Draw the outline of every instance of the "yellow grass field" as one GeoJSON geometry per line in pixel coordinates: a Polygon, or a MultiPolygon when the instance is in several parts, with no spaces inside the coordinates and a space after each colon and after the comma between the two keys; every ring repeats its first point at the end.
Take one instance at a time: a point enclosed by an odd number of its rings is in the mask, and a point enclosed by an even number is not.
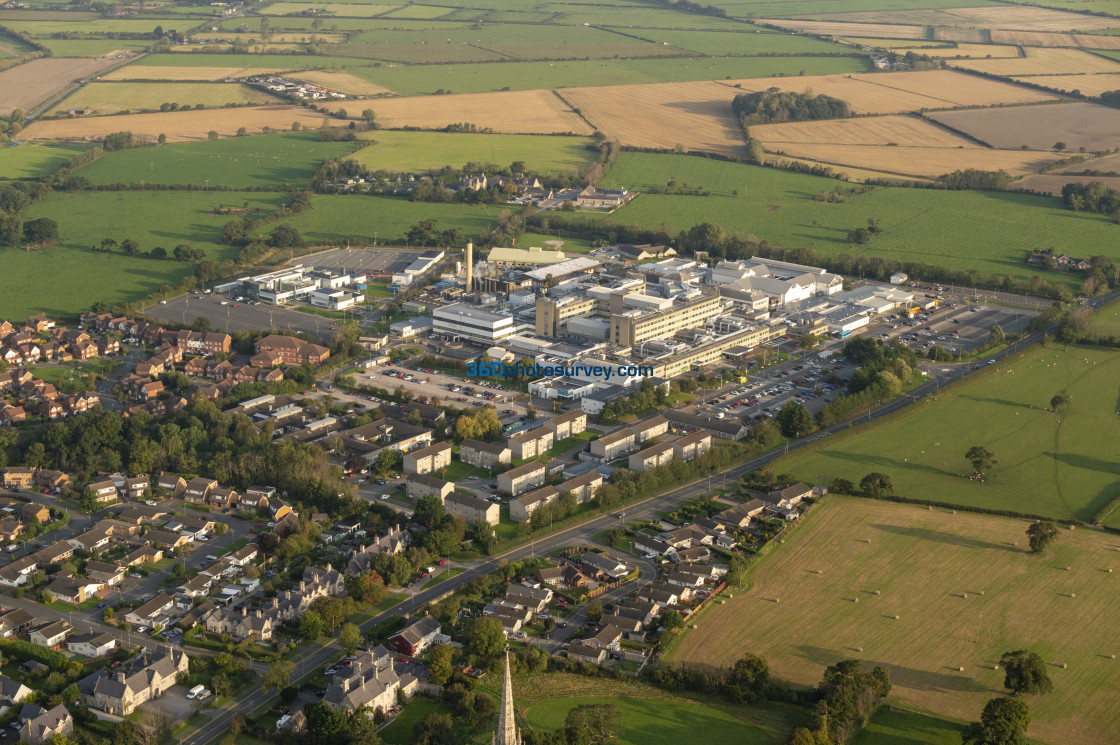
{"type": "Polygon", "coordinates": [[[396,94],[392,90],[369,82],[349,73],[321,71],[303,71],[291,74],[293,78],[312,81],[333,90],[352,96],[374,96],[390,94],[396,94]]]}
{"type": "Polygon", "coordinates": [[[1019,48],[1015,46],[960,43],[954,48],[927,48],[917,47],[913,48],[901,47],[893,48],[897,53],[904,54],[910,51],[932,57],[953,57],[984,58],[988,57],[997,58],[1016,58],[1021,56],[1019,48]]]}
{"type": "Polygon", "coordinates": [[[177,103],[181,106],[203,104],[214,107],[230,104],[271,104],[280,101],[276,97],[246,85],[229,83],[162,83],[100,82],[86,85],[53,107],[49,113],[63,113],[70,109],[93,108],[95,114],[113,114],[126,111],[146,110],[158,110],[162,103],[177,103]]]}
{"type": "Polygon", "coordinates": [[[958,170],[972,169],[985,170],[1004,170],[1014,176],[1036,173],[1040,168],[1056,160],[1057,156],[1037,152],[1012,150],[995,150],[978,147],[951,148],[941,147],[897,147],[873,145],[847,145],[774,143],[765,145],[767,150],[783,152],[793,156],[841,166],[859,167],[896,174],[922,176],[932,178],[958,170]]]}
{"type": "Polygon", "coordinates": [[[671,661],[722,668],[748,650],[766,657],[773,677],[806,686],[819,683],[824,667],[846,657],[888,667],[893,688],[890,700],[963,720],[975,720],[988,699],[1003,693],[1003,672],[992,668],[1003,652],[1025,647],[1039,652],[1048,663],[1055,690],[1049,695],[1025,697],[1031,708],[1030,736],[1054,745],[1098,745],[1120,741],[1120,668],[1111,655],[1120,653],[1114,620],[1120,609],[1120,572],[1108,573],[1107,568],[1120,566],[1120,538],[1091,530],[1062,531],[1056,543],[1039,557],[1026,551],[1026,521],[830,496],[748,573],[749,588],[706,611],[668,656],[671,661]]]}
{"type": "Polygon", "coordinates": [[[986,6],[936,9],[865,11],[817,15],[818,19],[868,24],[909,24],[949,28],[1010,29],[1042,31],[1100,30],[1120,27],[1120,19],[1026,6],[990,5],[986,6]]]}
{"type": "Polygon", "coordinates": [[[40,58],[0,72],[0,116],[7,117],[16,109],[23,109],[25,113],[29,113],[66,89],[75,81],[90,76],[115,63],[115,61],[101,58],[40,58]]]}
{"type": "Polygon", "coordinates": [[[289,130],[293,122],[299,122],[304,128],[318,128],[325,120],[336,126],[345,126],[348,122],[332,119],[304,107],[281,105],[230,109],[201,110],[35,121],[21,132],[21,138],[29,141],[58,139],[67,140],[99,139],[110,133],[127,130],[139,137],[155,140],[159,134],[166,134],[168,142],[174,142],[206,139],[211,130],[216,131],[222,136],[234,136],[241,126],[254,135],[267,126],[275,130],[289,130]]]}
{"type": "Polygon", "coordinates": [[[674,148],[680,143],[685,149],[741,156],[745,150],[745,141],[740,127],[731,109],[731,101],[739,90],[713,82],[694,82],[565,89],[562,94],[574,106],[579,108],[587,119],[609,137],[616,138],[624,144],[641,147],[674,148]]]}
{"type": "Polygon", "coordinates": [[[102,76],[102,80],[110,81],[131,80],[201,81],[217,81],[229,78],[263,74],[289,69],[285,67],[229,67],[138,65],[129,65],[102,76]]]}
{"type": "MultiPolygon", "coordinates": [[[[1050,173],[1030,176],[1015,183],[1011,188],[1021,190],[1048,193],[1055,196],[1060,196],[1063,187],[1070,183],[1081,183],[1085,184],[1095,181],[1100,181],[1115,189],[1120,189],[1120,177],[1097,177],[1056,174],[1050,173]]],[[[1082,165],[1081,168],[1088,168],[1088,165],[1082,165]]]]}
{"type": "Polygon", "coordinates": [[[935,71],[795,77],[751,79],[724,81],[727,85],[740,85],[744,90],[757,91],[772,87],[795,91],[829,95],[846,101],[855,114],[883,114],[961,106],[989,106],[999,104],[1040,102],[1054,100],[1057,96],[952,71],[935,71]]]}
{"type": "Polygon", "coordinates": [[[834,144],[845,145],[885,145],[958,148],[962,147],[978,147],[975,143],[919,118],[907,116],[884,116],[849,119],[802,122],[750,126],[750,136],[765,143],[834,144]]]}
{"type": "Polygon", "coordinates": [[[767,19],[761,22],[790,30],[813,34],[875,38],[900,39],[922,39],[924,35],[924,28],[919,26],[823,21],[767,19]]]}
{"type": "Polygon", "coordinates": [[[1098,35],[1078,34],[1073,36],[1080,46],[1089,49],[1112,50],[1120,50],[1120,36],[1106,35],[1098,35]]]}
{"type": "Polygon", "coordinates": [[[1111,74],[1063,75],[1030,76],[1013,79],[1068,92],[1079,91],[1086,96],[1098,96],[1104,92],[1120,90],[1120,72],[1111,74]]]}
{"type": "Polygon", "coordinates": [[[1092,170],[1104,172],[1115,172],[1120,174],[1120,154],[1113,154],[1090,160],[1080,164],[1061,169],[1060,173],[1075,173],[1086,170],[1092,170]]]}
{"type": "Polygon", "coordinates": [[[949,64],[955,67],[974,70],[994,75],[1011,76],[1100,73],[1120,73],[1120,63],[1091,53],[1075,49],[1026,47],[1026,57],[1006,59],[984,59],[950,60],[949,64]]]}
{"type": "MultiPolygon", "coordinates": [[[[934,28],[934,38],[941,41],[947,41],[971,43],[983,43],[987,41],[984,30],[980,29],[950,28],[934,28]]],[[[1005,40],[1000,38],[999,43],[1009,43],[1005,40]]]]}
{"type": "Polygon", "coordinates": [[[591,128],[553,93],[547,90],[520,91],[393,98],[372,102],[370,106],[376,113],[378,122],[385,127],[415,126],[427,129],[433,129],[464,122],[506,133],[544,134],[556,132],[571,132],[577,134],[591,134],[591,128]]]}

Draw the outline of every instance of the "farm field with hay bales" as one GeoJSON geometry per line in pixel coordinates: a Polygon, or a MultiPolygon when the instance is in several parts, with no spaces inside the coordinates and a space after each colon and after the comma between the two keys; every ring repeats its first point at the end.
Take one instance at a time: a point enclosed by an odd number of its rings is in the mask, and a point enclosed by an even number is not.
{"type": "Polygon", "coordinates": [[[344,157],[356,147],[353,143],[318,142],[316,132],[291,133],[169,144],[153,148],[141,148],[106,154],[97,160],[76,170],[75,174],[87,178],[95,184],[125,183],[186,184],[247,188],[285,184],[308,186],[315,170],[327,157],[344,157]]]}
{"type": "Polygon", "coordinates": [[[355,153],[353,158],[373,170],[400,171],[438,169],[447,164],[457,168],[472,162],[507,167],[515,161],[523,161],[529,170],[548,173],[581,172],[596,156],[598,152],[588,149],[591,139],[583,137],[399,131],[380,130],[364,134],[362,139],[374,141],[369,146],[355,153]]]}
{"type": "MultiPolygon", "coordinates": [[[[1002,59],[985,59],[951,60],[949,64],[956,67],[1002,76],[1057,75],[1101,73],[1120,73],[1120,63],[1081,50],[1062,48],[1042,48],[1026,47],[1026,57],[1013,57],[1002,59]]],[[[1040,80],[1039,84],[1046,85],[1045,80],[1040,80]]]]}
{"type": "Polygon", "coordinates": [[[911,147],[852,145],[771,143],[765,149],[839,168],[850,167],[864,168],[897,175],[933,178],[959,170],[974,169],[985,171],[1005,171],[1013,176],[1021,176],[1036,173],[1042,168],[1058,159],[1057,155],[1031,151],[997,150],[961,145],[956,148],[934,147],[911,147]]]}
{"type": "Polygon", "coordinates": [[[550,90],[534,90],[490,93],[479,93],[448,96],[423,96],[404,98],[390,98],[369,102],[368,108],[373,109],[380,124],[385,127],[418,127],[422,129],[436,129],[463,122],[505,133],[540,134],[567,132],[583,135],[591,134],[592,128],[559,97],[550,90]]]}
{"type": "Polygon", "coordinates": [[[1120,528],[1120,508],[1097,518],[1120,494],[1111,444],[1120,434],[1116,382],[1120,374],[1120,353],[1108,349],[1051,346],[1032,349],[950,388],[935,399],[927,399],[881,425],[828,438],[827,443],[777,462],[775,468],[814,483],[826,483],[837,477],[857,482],[871,470],[889,475],[897,495],[966,506],[1088,521],[1102,520],[1107,525],[1120,528]],[[981,483],[970,480],[971,468],[963,454],[972,444],[988,447],[999,462],[981,483]],[[1051,397],[1063,391],[1073,399],[1056,413],[1048,409],[1051,397]]]}
{"type": "Polygon", "coordinates": [[[1030,737],[1064,745],[1100,745],[1116,733],[1112,705],[1120,691],[1114,635],[1107,620],[1114,615],[1119,572],[1115,536],[1091,530],[1061,531],[1056,541],[1040,555],[1028,553],[1025,521],[831,495],[823,499],[783,541],[747,571],[748,588],[704,612],[668,656],[671,661],[704,667],[724,667],[747,650],[769,659],[771,676],[805,686],[817,684],[825,666],[850,657],[888,668],[893,688],[888,700],[961,720],[975,720],[986,702],[1003,691],[1003,671],[994,668],[1003,652],[1027,648],[1041,654],[1055,687],[1049,695],[1024,697],[1031,707],[1030,737]],[[1077,633],[1054,633],[1077,623],[1077,633]]]}

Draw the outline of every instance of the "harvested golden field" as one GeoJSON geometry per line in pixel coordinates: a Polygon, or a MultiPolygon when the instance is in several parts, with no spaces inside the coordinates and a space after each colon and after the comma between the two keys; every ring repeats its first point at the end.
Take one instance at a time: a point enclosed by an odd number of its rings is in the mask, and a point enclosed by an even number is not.
{"type": "Polygon", "coordinates": [[[1081,47],[1088,49],[1113,50],[1120,50],[1120,36],[1106,35],[1098,35],[1078,34],[1073,36],[1081,47]]]}
{"type": "Polygon", "coordinates": [[[278,103],[279,99],[265,92],[246,85],[230,83],[198,83],[186,82],[164,83],[130,82],[96,82],[84,86],[63,100],[48,112],[53,114],[64,113],[68,110],[92,107],[94,114],[111,114],[141,110],[158,110],[163,103],[176,103],[183,107],[204,104],[210,108],[229,104],[255,104],[259,105],[278,103]]]}
{"type": "Polygon", "coordinates": [[[391,90],[367,81],[349,73],[321,71],[300,71],[289,76],[293,78],[312,81],[333,90],[352,96],[376,96],[396,93],[391,90]]]}
{"type": "Polygon", "coordinates": [[[830,168],[841,178],[846,181],[861,182],[872,180],[893,179],[907,181],[927,183],[931,180],[908,175],[902,177],[897,174],[880,171],[876,171],[848,166],[840,166],[799,158],[795,158],[784,155],[767,154],[764,158],[764,162],[769,163],[793,162],[811,166],[821,166],[830,168]]]}
{"type": "Polygon", "coordinates": [[[1120,154],[1108,155],[1062,169],[1058,172],[1066,174],[1077,173],[1081,171],[1088,170],[1103,172],[1114,172],[1120,176],[1120,154]]]}
{"type": "Polygon", "coordinates": [[[944,57],[991,58],[1016,58],[1021,56],[1019,48],[1016,46],[961,43],[951,48],[929,48],[917,47],[913,48],[903,47],[893,48],[897,53],[902,54],[912,51],[916,53],[938,58],[944,57]]]}
{"type": "MultiPolygon", "coordinates": [[[[983,43],[989,40],[985,36],[985,31],[981,29],[947,28],[934,28],[934,38],[941,41],[947,41],[971,43],[983,43]]],[[[998,43],[1008,43],[1006,40],[1000,39],[998,43]]]]}
{"type": "Polygon", "coordinates": [[[674,148],[680,143],[685,149],[733,155],[742,155],[746,147],[742,130],[731,109],[731,101],[739,90],[710,81],[635,85],[567,89],[563,91],[564,97],[601,131],[625,144],[639,147],[674,148]]]}
{"type": "Polygon", "coordinates": [[[746,650],[767,658],[773,678],[806,686],[817,685],[826,666],[849,657],[888,668],[893,688],[890,700],[961,720],[974,720],[987,701],[1003,692],[1004,672],[993,667],[1004,651],[1027,648],[1042,654],[1055,687],[1050,695],[1025,697],[1031,708],[1030,738],[1057,745],[1099,745],[1118,741],[1116,707],[1120,692],[1114,619],[1118,608],[1120,574],[1105,571],[1120,564],[1116,536],[1093,530],[1064,531],[1043,555],[1032,555],[1025,546],[1028,521],[856,499],[829,496],[747,573],[749,587],[703,612],[666,659],[705,668],[727,667],[746,650]]]}
{"type": "Polygon", "coordinates": [[[844,37],[840,40],[854,44],[892,49],[901,47],[910,48],[937,47],[942,42],[932,41],[908,40],[895,40],[875,38],[844,37]]]}
{"type": "MultiPolygon", "coordinates": [[[[1060,174],[1042,174],[1030,176],[1014,184],[1011,188],[1019,190],[1047,193],[1060,197],[1063,186],[1070,183],[1080,183],[1085,184],[1095,181],[1100,181],[1115,189],[1120,189],[1120,177],[1093,177],[1087,176],[1065,175],[1060,174]]],[[[1083,164],[1081,168],[1091,167],[1083,164]]]]}
{"type": "Polygon", "coordinates": [[[0,72],[0,116],[7,117],[16,109],[23,109],[25,113],[30,113],[36,108],[65,90],[76,81],[91,76],[116,62],[112,60],[99,58],[40,58],[0,72]]]}
{"type": "Polygon", "coordinates": [[[1015,176],[1035,173],[1042,167],[1056,160],[1058,156],[1036,152],[1013,150],[995,150],[979,147],[948,148],[944,147],[896,147],[892,146],[774,143],[766,145],[767,150],[778,151],[793,156],[841,166],[859,167],[891,173],[932,178],[958,170],[972,169],[985,170],[1003,170],[1015,176]]]}
{"type": "Polygon", "coordinates": [[[211,129],[223,136],[232,136],[242,127],[255,134],[268,127],[274,130],[289,130],[294,122],[299,122],[304,128],[318,128],[325,121],[337,126],[345,126],[348,122],[332,119],[304,107],[283,105],[230,109],[201,110],[35,121],[22,131],[21,138],[28,140],[72,140],[99,139],[110,133],[127,130],[139,137],[154,140],[161,134],[166,134],[168,141],[173,142],[206,139],[211,129]]]}
{"type": "Polygon", "coordinates": [[[106,81],[140,80],[184,82],[189,81],[218,81],[233,77],[240,77],[270,73],[291,68],[283,67],[227,67],[152,65],[127,65],[101,77],[106,81]]]}
{"type": "Polygon", "coordinates": [[[758,91],[771,87],[833,96],[847,102],[855,114],[882,114],[963,106],[987,106],[1001,104],[1042,102],[1056,99],[1055,95],[1042,93],[1013,85],[952,71],[935,71],[773,78],[724,81],[729,85],[739,85],[745,90],[758,91]]]}
{"type": "Polygon", "coordinates": [[[1071,103],[1052,105],[938,112],[928,115],[932,118],[998,148],[1017,148],[1023,146],[1040,150],[1048,150],[1058,142],[1063,142],[1070,151],[1084,147],[1094,153],[1120,147],[1120,110],[1087,103],[1071,103]]]}
{"type": "Polygon", "coordinates": [[[977,147],[974,143],[942,128],[916,117],[904,116],[883,116],[850,119],[802,122],[750,126],[750,136],[767,144],[776,143],[859,145],[887,145],[955,148],[960,147],[977,147]]]}
{"type": "Polygon", "coordinates": [[[842,22],[768,19],[761,22],[790,30],[814,34],[874,38],[901,39],[922,39],[924,35],[924,27],[917,26],[842,22]]]}
{"type": "Polygon", "coordinates": [[[1048,48],[1026,47],[1026,56],[1008,59],[982,59],[952,60],[948,63],[955,67],[997,75],[1008,76],[1102,73],[1120,73],[1120,63],[1085,51],[1066,48],[1048,48]]]}
{"type": "Polygon", "coordinates": [[[950,28],[960,27],[986,29],[1012,29],[1042,31],[1100,30],[1120,27],[1120,19],[1094,16],[1030,6],[988,5],[990,6],[936,9],[865,11],[814,15],[820,20],[870,24],[909,24],[950,28]]]}
{"type": "Polygon", "coordinates": [[[458,123],[467,123],[505,133],[546,134],[556,132],[571,132],[577,134],[590,134],[593,130],[554,93],[548,90],[521,91],[408,97],[385,99],[370,103],[380,124],[388,128],[415,126],[426,129],[435,129],[458,123]]]}
{"type": "Polygon", "coordinates": [[[1103,93],[1110,91],[1120,90],[1120,73],[1112,74],[1064,75],[1031,76],[1012,79],[1068,92],[1078,91],[1085,96],[1098,96],[1103,93]]]}

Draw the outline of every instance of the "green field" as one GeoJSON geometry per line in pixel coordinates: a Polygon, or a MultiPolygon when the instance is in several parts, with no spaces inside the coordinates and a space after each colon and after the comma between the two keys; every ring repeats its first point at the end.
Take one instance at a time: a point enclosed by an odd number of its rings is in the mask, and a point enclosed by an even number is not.
{"type": "Polygon", "coordinates": [[[182,66],[193,67],[197,66],[218,67],[277,67],[282,70],[313,69],[325,69],[343,67],[367,67],[371,65],[369,61],[349,58],[296,55],[215,54],[189,53],[175,54],[164,53],[148,55],[139,63],[145,66],[182,66]]]}
{"type": "Polygon", "coordinates": [[[96,114],[109,114],[129,111],[158,110],[163,103],[170,103],[193,107],[203,103],[209,107],[217,107],[229,104],[260,104],[279,103],[280,99],[246,85],[218,83],[176,83],[101,82],[85,85],[64,99],[49,112],[55,114],[76,108],[92,107],[96,114]]]}
{"type": "Polygon", "coordinates": [[[256,207],[273,212],[284,200],[284,195],[272,193],[214,192],[138,192],[103,192],[59,193],[32,204],[24,211],[24,220],[48,216],[58,222],[62,243],[39,251],[8,251],[4,259],[4,270],[0,275],[0,318],[19,318],[42,312],[57,317],[75,316],[99,300],[111,304],[139,299],[166,285],[175,285],[183,276],[193,273],[193,264],[91,252],[88,247],[106,237],[137,240],[145,251],[160,245],[169,251],[182,242],[207,251],[208,258],[218,261],[233,257],[235,249],[215,243],[229,217],[207,214],[219,204],[256,207]]]}
{"type": "Polygon", "coordinates": [[[18,57],[21,55],[34,50],[34,48],[17,37],[4,33],[0,32],[0,59],[8,59],[18,57]]]}
{"type": "Polygon", "coordinates": [[[960,745],[962,727],[955,723],[942,719],[884,705],[876,713],[870,722],[852,741],[852,745],[960,745]]]}
{"type": "MultiPolygon", "coordinates": [[[[742,17],[753,13],[761,17],[796,17],[816,14],[841,12],[833,0],[800,0],[794,4],[780,0],[714,0],[709,4],[726,9],[731,16],[742,17]]],[[[920,8],[976,7],[995,4],[988,0],[921,0],[917,3],[912,0],[855,0],[843,5],[842,12],[898,10],[914,10],[920,8]]]]}
{"type": "Polygon", "coordinates": [[[1120,693],[1112,625],[1119,574],[1105,571],[1116,563],[1115,536],[1092,530],[1063,531],[1044,555],[1031,555],[1026,547],[1026,521],[830,495],[802,519],[802,523],[747,572],[748,588],[704,612],[668,657],[674,661],[721,668],[746,649],[768,659],[772,677],[801,685],[817,684],[825,666],[847,657],[888,668],[893,686],[889,701],[963,721],[976,720],[986,701],[1002,692],[1003,672],[992,667],[1003,652],[1028,647],[1046,659],[1055,690],[1046,696],[1025,696],[1031,708],[1030,736],[1053,745],[1096,745],[1114,740],[1117,723],[1112,708],[1120,693]]]}
{"type": "MultiPolygon", "coordinates": [[[[946,191],[882,187],[835,205],[814,201],[814,195],[845,186],[844,182],[774,169],[686,156],[636,153],[622,153],[600,186],[623,186],[640,192],[654,186],[663,187],[674,177],[678,186],[701,187],[712,192],[710,197],[644,194],[604,220],[653,228],[664,226],[672,233],[706,221],[722,225],[729,234],[754,235],[779,246],[812,248],[829,253],[854,253],[857,249],[847,242],[847,231],[863,226],[870,217],[877,217],[885,229],[868,244],[858,248],[860,255],[879,256],[1025,279],[1037,274],[1026,266],[1025,251],[1032,247],[1050,247],[1079,256],[1087,245],[1120,259],[1120,227],[1106,217],[1066,211],[1057,198],[997,192],[946,191]]],[[[1052,272],[1042,274],[1051,282],[1077,282],[1079,278],[1052,272]]]]}
{"type": "Polygon", "coordinates": [[[440,88],[457,93],[566,87],[594,86],[757,77],[767,77],[778,74],[797,75],[803,71],[805,75],[834,74],[867,71],[868,65],[865,59],[820,57],[740,57],[736,58],[700,58],[524,62],[435,65],[360,67],[349,71],[370,81],[406,95],[426,95],[440,88]]]}
{"type": "Polygon", "coordinates": [[[49,48],[54,56],[97,57],[119,50],[144,50],[151,46],[152,42],[143,40],[102,39],[57,39],[52,37],[38,38],[38,42],[49,48]]]}
{"type": "Polygon", "coordinates": [[[633,31],[636,35],[654,42],[667,42],[681,49],[708,55],[755,55],[769,53],[794,54],[809,53],[849,53],[849,48],[812,38],[776,33],[758,27],[743,25],[742,30],[730,31],[695,31],[644,29],[633,31]]]}
{"type": "MultiPolygon", "coordinates": [[[[773,467],[814,483],[827,483],[837,476],[857,482],[869,471],[881,471],[891,478],[897,495],[970,506],[1088,520],[1120,494],[1120,474],[1112,444],[1120,434],[1116,381],[1120,378],[1120,351],[1073,347],[1066,351],[1054,344],[1045,349],[1035,347],[1009,364],[1003,362],[931,400],[923,401],[890,421],[831,437],[818,449],[779,460],[773,467]],[[982,484],[966,478],[972,472],[963,452],[976,443],[990,449],[999,461],[982,484]],[[1068,409],[1056,414],[1046,408],[1052,395],[1065,390],[1073,399],[1068,409]]],[[[1113,511],[1105,523],[1120,528],[1120,510],[1113,511]]]]}
{"type": "Polygon", "coordinates": [[[438,231],[457,227],[467,237],[478,238],[497,224],[498,215],[509,207],[505,205],[481,206],[412,202],[399,198],[354,195],[350,196],[319,195],[312,198],[313,209],[288,221],[309,241],[329,243],[344,242],[347,238],[360,237],[383,244],[403,243],[405,234],[410,227],[425,219],[436,219],[438,231]]]}
{"type": "Polygon", "coordinates": [[[381,130],[363,136],[377,143],[357,152],[353,157],[369,168],[393,171],[412,171],[437,170],[446,165],[458,168],[470,162],[508,166],[515,161],[524,161],[529,170],[546,173],[580,172],[598,153],[588,149],[590,138],[579,137],[421,132],[381,130]]]}
{"type": "Polygon", "coordinates": [[[55,171],[75,155],[87,149],[88,145],[73,143],[38,143],[13,146],[0,146],[0,179],[35,178],[45,176],[55,171]]]}
{"type": "Polygon", "coordinates": [[[298,132],[171,144],[110,153],[75,172],[97,184],[142,182],[170,184],[190,184],[244,188],[285,184],[305,185],[310,183],[311,176],[325,158],[344,156],[355,148],[352,143],[320,143],[315,132],[298,132]]]}

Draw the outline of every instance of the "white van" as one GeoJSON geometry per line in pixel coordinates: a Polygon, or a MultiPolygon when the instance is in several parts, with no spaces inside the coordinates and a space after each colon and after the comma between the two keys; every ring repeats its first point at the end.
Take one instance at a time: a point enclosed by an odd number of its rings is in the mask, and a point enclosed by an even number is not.
{"type": "Polygon", "coordinates": [[[197,696],[198,700],[205,700],[211,696],[211,692],[207,689],[205,689],[197,696]]]}
{"type": "Polygon", "coordinates": [[[201,695],[205,690],[205,686],[201,685],[197,685],[188,692],[187,697],[188,700],[193,700],[200,697],[200,693],[201,695]]]}

